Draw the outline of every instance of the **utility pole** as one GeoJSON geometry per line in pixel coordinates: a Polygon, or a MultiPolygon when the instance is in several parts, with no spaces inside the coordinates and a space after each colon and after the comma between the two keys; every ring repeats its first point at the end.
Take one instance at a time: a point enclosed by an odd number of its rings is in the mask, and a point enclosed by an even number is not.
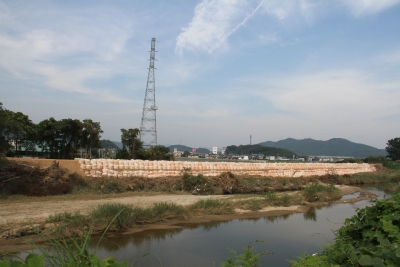
{"type": "Polygon", "coordinates": [[[252,135],[250,135],[250,145],[252,145],[252,135]]]}
{"type": "Polygon", "coordinates": [[[155,98],[155,77],[154,73],[155,67],[154,68],[155,56],[156,51],[155,46],[156,38],[152,38],[151,41],[150,60],[148,76],[145,95],[143,107],[141,124],[140,129],[140,139],[143,143],[143,148],[148,148],[157,145],[156,115],[157,108],[155,98]]]}

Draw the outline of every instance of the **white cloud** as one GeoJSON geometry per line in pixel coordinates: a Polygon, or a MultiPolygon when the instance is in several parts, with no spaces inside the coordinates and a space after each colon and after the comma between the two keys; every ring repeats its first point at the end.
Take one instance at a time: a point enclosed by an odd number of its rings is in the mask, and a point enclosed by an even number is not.
{"type": "Polygon", "coordinates": [[[375,14],[381,12],[394,6],[400,4],[400,0],[342,0],[342,3],[349,8],[352,14],[357,17],[360,16],[375,14]]]}
{"type": "MultiPolygon", "coordinates": [[[[92,95],[96,94],[96,98],[107,97],[106,93],[101,93],[101,89],[94,90],[86,85],[88,80],[104,79],[122,71],[123,67],[114,62],[119,59],[128,40],[132,34],[132,22],[117,11],[110,9],[94,8],[79,10],[62,10],[58,9],[48,10],[42,10],[40,17],[34,16],[34,11],[28,13],[22,10],[14,10],[6,17],[2,17],[1,23],[4,27],[0,31],[0,67],[10,73],[16,80],[34,79],[38,84],[45,85],[48,89],[82,93],[92,95]],[[109,24],[110,20],[115,22],[109,24]]],[[[117,101],[119,97],[113,97],[109,100],[117,101]]]]}
{"type": "Polygon", "coordinates": [[[209,53],[226,45],[226,40],[229,35],[233,34],[237,29],[245,24],[247,20],[253,16],[260,6],[260,3],[253,8],[251,1],[239,0],[204,0],[196,6],[193,17],[187,28],[183,28],[181,33],[177,38],[176,47],[175,49],[176,53],[181,53],[185,50],[205,51],[209,53]]]}
{"type": "Polygon", "coordinates": [[[297,75],[275,80],[267,86],[272,90],[264,91],[260,90],[254,94],[261,94],[264,98],[273,103],[275,108],[282,111],[307,117],[313,121],[323,124],[327,122],[332,123],[350,123],[347,127],[351,127],[351,122],[360,121],[367,123],[372,120],[400,113],[400,109],[397,99],[400,99],[400,82],[386,83],[380,83],[368,74],[355,70],[331,70],[314,74],[302,75],[297,75]],[[329,116],[329,120],[323,115],[329,116]]]}
{"type": "Polygon", "coordinates": [[[264,1],[263,4],[263,8],[266,13],[275,17],[279,20],[281,20],[285,19],[291,15],[296,9],[296,5],[297,1],[295,0],[282,1],[278,0],[272,0],[268,1],[264,1]]]}
{"type": "Polygon", "coordinates": [[[247,20],[251,18],[260,9],[266,14],[280,21],[286,21],[288,28],[301,23],[313,24],[316,20],[326,16],[339,5],[342,5],[349,9],[354,16],[360,16],[379,13],[400,3],[400,0],[341,0],[337,2],[321,0],[263,0],[259,1],[253,0],[204,0],[196,6],[192,20],[186,28],[183,28],[176,41],[175,52],[179,54],[185,50],[198,51],[212,53],[214,50],[222,48],[228,45],[227,38],[239,28],[246,24],[247,20]]]}

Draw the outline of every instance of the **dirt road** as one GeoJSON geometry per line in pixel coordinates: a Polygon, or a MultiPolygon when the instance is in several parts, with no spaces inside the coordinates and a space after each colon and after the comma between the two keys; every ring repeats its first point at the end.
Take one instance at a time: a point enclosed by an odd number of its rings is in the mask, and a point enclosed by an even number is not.
{"type": "Polygon", "coordinates": [[[101,204],[108,203],[117,203],[128,204],[140,207],[148,207],[155,203],[165,202],[183,205],[189,205],[202,199],[206,199],[210,198],[215,199],[227,198],[230,196],[210,196],[188,195],[155,195],[151,196],[130,196],[113,198],[76,200],[51,200],[31,202],[21,201],[23,202],[18,202],[0,203],[0,233],[6,230],[13,229],[21,225],[28,225],[42,222],[50,216],[59,213],[69,212],[71,213],[79,211],[82,214],[86,214],[95,207],[101,204]]]}

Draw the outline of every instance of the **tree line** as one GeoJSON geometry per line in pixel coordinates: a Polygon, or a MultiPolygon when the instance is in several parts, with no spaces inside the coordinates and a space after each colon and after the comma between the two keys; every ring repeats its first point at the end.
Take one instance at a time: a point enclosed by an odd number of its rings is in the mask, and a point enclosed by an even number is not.
{"type": "Polygon", "coordinates": [[[5,109],[0,102],[0,130],[1,134],[0,147],[1,152],[5,152],[9,156],[18,156],[25,152],[35,152],[39,151],[46,154],[51,158],[71,159],[75,157],[78,149],[83,149],[90,154],[91,149],[100,147],[100,139],[102,130],[99,122],[95,122],[90,119],[79,120],[70,118],[58,120],[52,117],[44,120],[36,124],[31,121],[28,116],[20,112],[16,112],[5,109]]]}
{"type": "MultiPolygon", "coordinates": [[[[15,112],[4,108],[2,103],[0,103],[0,153],[6,153],[7,156],[19,156],[22,154],[38,152],[43,156],[56,159],[73,159],[80,153],[90,156],[88,157],[96,156],[96,150],[101,148],[100,138],[103,131],[99,122],[95,122],[90,119],[79,120],[70,118],[58,120],[52,117],[44,120],[36,124],[31,121],[28,116],[20,112],[15,112]]],[[[169,153],[169,148],[162,146],[155,146],[148,149],[143,149],[143,143],[138,137],[139,133],[139,129],[121,129],[121,141],[124,147],[116,153],[116,158],[130,159],[165,160],[169,160],[173,159],[173,155],[169,153]]]]}

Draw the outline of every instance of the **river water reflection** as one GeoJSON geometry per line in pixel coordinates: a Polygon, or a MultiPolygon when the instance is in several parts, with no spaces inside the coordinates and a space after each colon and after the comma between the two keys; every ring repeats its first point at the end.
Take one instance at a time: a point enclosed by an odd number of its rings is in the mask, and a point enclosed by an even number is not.
{"type": "MultiPolygon", "coordinates": [[[[341,227],[345,219],[354,215],[357,208],[362,208],[369,204],[369,201],[361,201],[353,204],[344,204],[332,205],[320,208],[312,208],[306,213],[254,219],[238,220],[201,224],[182,224],[182,228],[171,230],[152,230],[130,235],[118,235],[114,237],[105,237],[101,242],[98,249],[99,254],[104,257],[112,255],[120,260],[126,260],[132,265],[137,262],[137,266],[162,266],[166,267],[173,266],[220,266],[220,261],[225,261],[232,256],[228,249],[233,249],[239,252],[253,240],[262,240],[268,244],[256,243],[251,244],[258,252],[265,250],[274,253],[262,258],[263,266],[291,266],[286,260],[295,258],[305,252],[310,253],[318,253],[322,251],[321,245],[326,244],[334,238],[333,231],[341,227]]],[[[383,191],[369,187],[368,190],[383,197],[383,191]]],[[[93,238],[92,247],[97,244],[98,238],[93,238]]]]}

